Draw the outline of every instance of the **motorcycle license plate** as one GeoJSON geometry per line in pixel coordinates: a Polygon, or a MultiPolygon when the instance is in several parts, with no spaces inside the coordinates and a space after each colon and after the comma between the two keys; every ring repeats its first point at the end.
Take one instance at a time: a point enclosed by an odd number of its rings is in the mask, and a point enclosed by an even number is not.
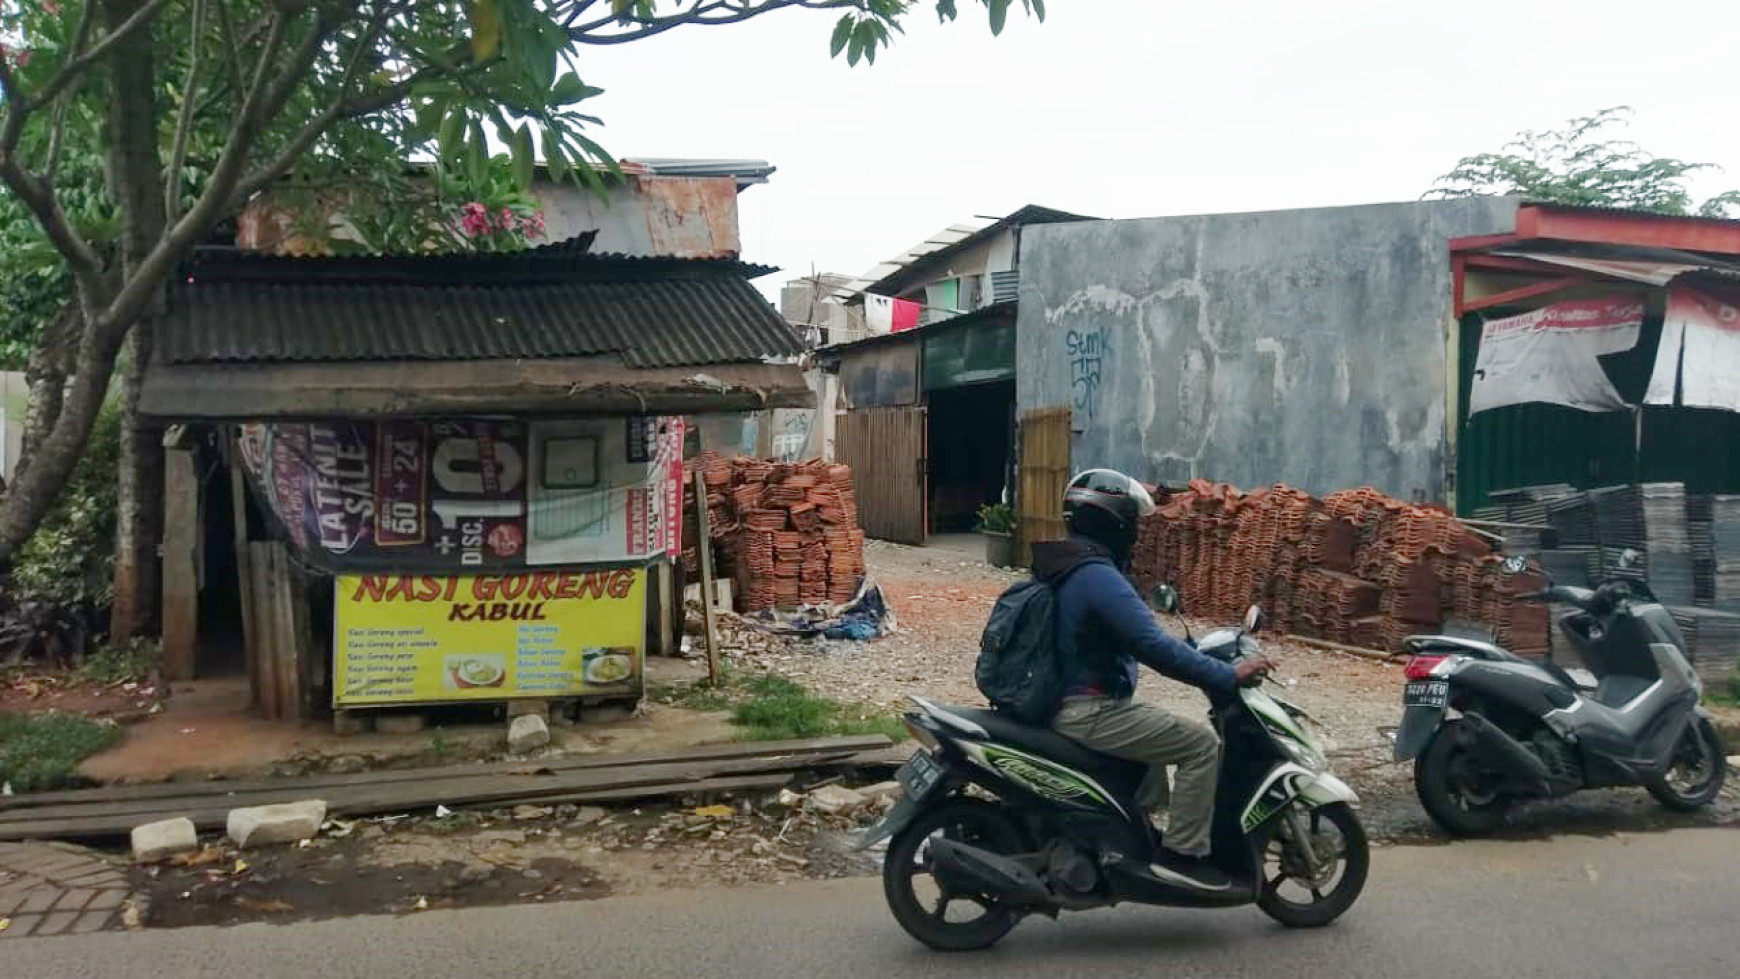
{"type": "Polygon", "coordinates": [[[914,801],[921,800],[938,786],[942,780],[943,770],[929,754],[921,751],[913,756],[897,773],[896,778],[904,789],[906,798],[914,801]]]}
{"type": "Polygon", "coordinates": [[[1435,679],[1407,683],[1404,689],[1404,706],[1444,707],[1447,705],[1448,681],[1435,679]]]}

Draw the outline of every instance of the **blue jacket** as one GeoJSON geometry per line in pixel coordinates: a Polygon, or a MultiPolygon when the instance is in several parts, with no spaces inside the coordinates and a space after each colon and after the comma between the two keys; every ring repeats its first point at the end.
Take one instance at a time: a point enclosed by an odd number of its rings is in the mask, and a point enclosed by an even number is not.
{"type": "Polygon", "coordinates": [[[1095,695],[1126,699],[1135,691],[1139,662],[1162,674],[1213,693],[1229,693],[1237,688],[1233,667],[1205,655],[1161,629],[1150,609],[1104,548],[1082,537],[1034,545],[1034,577],[1055,587],[1058,656],[1064,665],[1067,696],[1095,695]]]}

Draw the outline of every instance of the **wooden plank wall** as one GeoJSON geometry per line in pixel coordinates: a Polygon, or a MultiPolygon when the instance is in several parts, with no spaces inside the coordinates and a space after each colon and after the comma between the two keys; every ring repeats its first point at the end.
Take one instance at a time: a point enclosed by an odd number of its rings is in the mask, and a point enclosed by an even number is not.
{"type": "Polygon", "coordinates": [[[928,521],[927,460],[927,409],[922,406],[859,409],[838,416],[836,432],[836,459],[852,467],[862,530],[872,538],[919,546],[925,544],[928,521]]]}
{"type": "Polygon", "coordinates": [[[166,677],[172,680],[190,680],[195,674],[198,637],[198,603],[199,581],[197,553],[200,542],[200,489],[194,450],[187,448],[171,448],[165,450],[164,522],[161,549],[161,635],[163,666],[166,677]]]}
{"type": "Polygon", "coordinates": [[[1062,498],[1071,475],[1071,410],[1067,405],[1037,409],[1023,413],[1020,420],[1018,510],[1023,564],[1031,566],[1032,544],[1041,541],[1061,539],[1066,533],[1062,509],[1062,498]]]}
{"type": "Polygon", "coordinates": [[[266,541],[248,544],[250,579],[244,601],[249,607],[248,659],[259,688],[259,707],[264,716],[275,719],[295,719],[312,715],[307,682],[308,660],[314,646],[310,632],[307,601],[300,579],[282,542],[266,541]]]}

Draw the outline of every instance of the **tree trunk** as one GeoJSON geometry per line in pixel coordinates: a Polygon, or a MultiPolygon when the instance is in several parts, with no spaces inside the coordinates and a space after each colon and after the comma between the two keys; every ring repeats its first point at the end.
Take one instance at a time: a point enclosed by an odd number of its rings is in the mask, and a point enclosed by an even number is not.
{"type": "Polygon", "coordinates": [[[123,421],[119,439],[116,548],[114,567],[114,603],[111,610],[110,637],[121,642],[150,628],[155,616],[160,575],[158,548],[162,533],[164,460],[161,428],[138,415],[137,406],[151,346],[153,323],[147,318],[136,323],[130,332],[122,375],[121,406],[123,421]]]}
{"type": "MultiPolygon", "coordinates": [[[[149,313],[132,324],[123,383],[114,572],[114,598],[110,626],[111,639],[126,640],[149,626],[156,603],[158,574],[157,553],[161,531],[163,454],[160,435],[136,414],[139,389],[151,355],[151,317],[149,313]]],[[[164,234],[166,218],[155,101],[154,57],[150,31],[139,31],[119,45],[110,63],[114,94],[109,105],[110,154],[108,161],[108,184],[122,216],[122,263],[129,279],[164,234]]],[[[133,14],[145,0],[108,0],[105,11],[112,30],[133,14]]]]}
{"type": "Polygon", "coordinates": [[[76,365],[76,372],[63,398],[57,420],[31,456],[31,462],[9,486],[0,513],[0,571],[8,570],[19,548],[29,539],[61,494],[84,449],[104,399],[124,332],[105,321],[86,326],[76,365]]]}
{"type": "Polygon", "coordinates": [[[76,302],[68,302],[61,312],[49,321],[32,352],[25,372],[28,392],[24,430],[22,435],[20,457],[13,471],[14,482],[23,476],[38,448],[58,421],[66,388],[71,350],[76,345],[82,323],[76,302]]]}

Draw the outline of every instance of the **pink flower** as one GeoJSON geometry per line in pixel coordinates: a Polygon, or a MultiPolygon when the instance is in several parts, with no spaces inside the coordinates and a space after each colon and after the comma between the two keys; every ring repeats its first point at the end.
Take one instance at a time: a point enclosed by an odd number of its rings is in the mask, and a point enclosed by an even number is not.
{"type": "Polygon", "coordinates": [[[18,67],[21,68],[27,67],[32,57],[32,53],[30,49],[19,50],[15,60],[18,67]]]}
{"type": "Polygon", "coordinates": [[[517,223],[516,216],[511,208],[505,206],[500,209],[498,220],[498,225],[501,230],[505,231],[509,231],[513,230],[517,223]]]}
{"type": "Polygon", "coordinates": [[[520,225],[520,230],[523,235],[531,240],[544,237],[546,233],[544,218],[541,212],[534,212],[521,218],[520,225]]]}
{"type": "Polygon", "coordinates": [[[468,237],[474,238],[489,235],[492,230],[487,210],[481,202],[472,201],[461,206],[460,230],[468,237]]]}

